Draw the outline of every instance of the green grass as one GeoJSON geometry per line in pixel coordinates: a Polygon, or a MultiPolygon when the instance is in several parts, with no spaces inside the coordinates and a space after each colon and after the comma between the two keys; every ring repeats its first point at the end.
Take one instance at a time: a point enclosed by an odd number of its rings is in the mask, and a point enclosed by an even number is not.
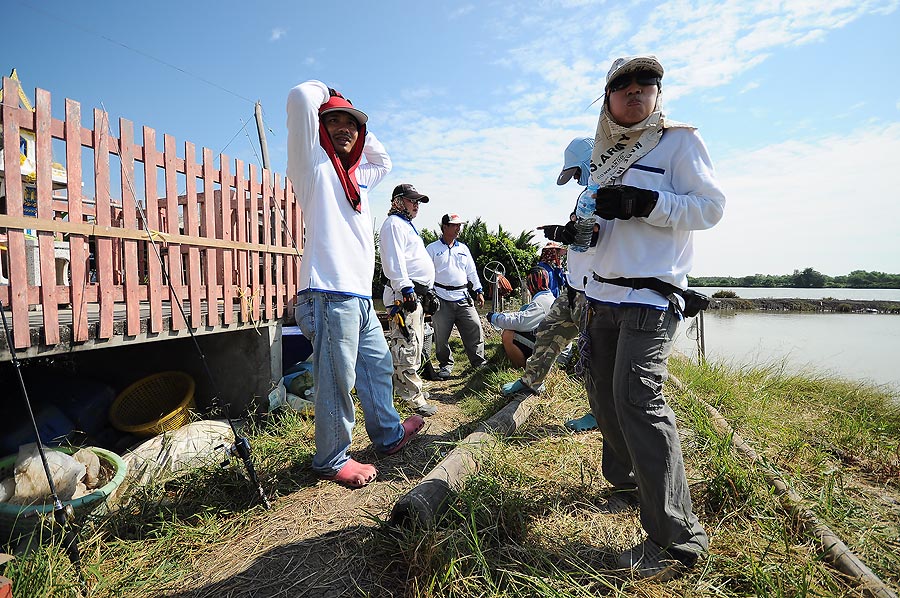
{"type": "MultiPolygon", "coordinates": [[[[617,553],[643,539],[637,513],[603,514],[597,508],[608,485],[600,473],[603,440],[599,433],[572,435],[561,424],[586,412],[582,384],[555,369],[546,381],[547,390],[515,437],[503,439],[481,455],[478,469],[434,528],[391,531],[381,521],[388,513],[373,512],[371,530],[360,548],[367,567],[384,586],[410,597],[726,596],[810,597],[859,595],[850,583],[822,560],[817,542],[786,517],[759,467],[746,462],[715,430],[699,398],[714,405],[749,444],[801,495],[818,518],[830,526],[873,571],[896,589],[900,583],[900,507],[890,501],[900,496],[900,417],[896,398],[878,389],[823,377],[786,375],[778,365],[759,369],[702,366],[674,357],[670,369],[688,388],[683,393],[667,385],[666,393],[678,417],[695,509],[712,538],[711,554],[686,576],[667,583],[635,583],[612,572],[617,553]]],[[[209,467],[133,496],[123,511],[85,527],[80,544],[91,596],[152,596],[158,588],[175,587],[191,577],[196,560],[216,559],[218,550],[266,517],[237,465],[229,468],[209,467]]],[[[264,488],[283,498],[312,482],[309,465],[313,449],[311,422],[290,412],[257,424],[248,430],[264,488]]],[[[79,596],[78,579],[65,555],[51,545],[17,558],[3,572],[15,582],[15,596],[79,596]]],[[[486,418],[505,404],[495,387],[516,378],[519,372],[508,369],[494,341],[488,349],[492,366],[461,386],[458,403],[473,420],[486,418]]],[[[452,342],[458,364],[468,364],[457,341],[452,342]]]]}

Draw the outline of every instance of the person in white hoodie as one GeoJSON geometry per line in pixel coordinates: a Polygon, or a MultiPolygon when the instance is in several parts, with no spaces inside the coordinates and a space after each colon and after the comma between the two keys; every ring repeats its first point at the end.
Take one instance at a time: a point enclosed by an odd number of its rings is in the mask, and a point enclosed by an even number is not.
{"type": "Polygon", "coordinates": [[[429,307],[437,302],[433,290],[435,275],[434,264],[413,221],[418,215],[420,204],[429,203],[429,197],[418,192],[412,184],[402,184],[395,187],[387,217],[380,230],[379,241],[382,271],[387,281],[384,288],[383,301],[391,316],[388,335],[394,366],[394,391],[406,405],[422,416],[432,416],[438,409],[427,401],[429,394],[423,390],[424,383],[418,373],[421,364],[425,331],[425,315],[433,313],[429,307]]]}
{"type": "Polygon", "coordinates": [[[687,290],[687,276],[693,264],[693,232],[710,228],[723,217],[725,201],[705,145],[694,127],[670,120],[663,113],[661,100],[663,68],[654,55],[616,58],[607,74],[604,104],[597,128],[591,164],[591,180],[599,187],[595,194],[595,213],[606,222],[591,263],[592,274],[585,287],[588,313],[582,357],[588,362],[587,387],[589,402],[603,436],[602,474],[614,486],[606,505],[608,511],[637,506],[647,539],[619,555],[618,566],[641,578],[668,579],[691,567],[708,549],[709,539],[693,510],[674,413],[662,394],[679,321],[694,310],[696,294],[687,290]]]}
{"type": "Polygon", "coordinates": [[[311,80],[292,88],[287,100],[288,160],[287,173],[303,216],[306,231],[298,283],[299,290],[295,312],[297,325],[312,344],[315,385],[315,453],[311,467],[318,476],[352,488],[362,487],[376,479],[376,467],[358,462],[348,455],[355,419],[351,390],[355,388],[365,419],[365,428],[377,451],[390,455],[400,451],[425,423],[422,417],[415,414],[402,422],[393,404],[391,356],[371,299],[375,259],[373,223],[367,191],[382,180],[391,169],[391,161],[382,144],[366,128],[367,116],[334,90],[319,81],[311,80]]]}
{"type": "MultiPolygon", "coordinates": [[[[596,218],[591,208],[587,210],[589,216],[580,223],[577,218],[579,206],[577,201],[568,223],[564,225],[545,225],[538,227],[549,240],[568,245],[566,263],[568,272],[565,285],[552,305],[549,313],[537,330],[533,353],[527,360],[524,373],[519,379],[501,386],[501,393],[505,396],[539,394],[543,389],[543,381],[548,374],[554,362],[579,333],[586,301],[584,293],[585,280],[590,274],[590,265],[595,248],[601,225],[595,224],[596,218]],[[580,238],[579,230],[587,232],[587,238],[580,238]],[[578,241],[587,242],[583,247],[578,241]]],[[[579,137],[572,140],[564,151],[564,164],[557,180],[558,186],[573,181],[582,188],[579,194],[579,203],[590,180],[590,162],[595,140],[589,137],[579,137]]],[[[593,414],[589,413],[582,417],[567,421],[564,427],[576,432],[594,430],[597,426],[593,414]]]]}

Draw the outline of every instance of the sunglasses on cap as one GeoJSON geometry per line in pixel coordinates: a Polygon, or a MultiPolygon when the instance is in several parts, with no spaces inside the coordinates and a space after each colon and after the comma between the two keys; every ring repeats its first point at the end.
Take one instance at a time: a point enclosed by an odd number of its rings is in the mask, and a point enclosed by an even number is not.
{"type": "Polygon", "coordinates": [[[613,79],[607,87],[608,92],[614,92],[625,89],[634,82],[642,86],[658,85],[660,81],[660,77],[655,73],[651,71],[638,71],[636,72],[623,74],[613,79]]]}

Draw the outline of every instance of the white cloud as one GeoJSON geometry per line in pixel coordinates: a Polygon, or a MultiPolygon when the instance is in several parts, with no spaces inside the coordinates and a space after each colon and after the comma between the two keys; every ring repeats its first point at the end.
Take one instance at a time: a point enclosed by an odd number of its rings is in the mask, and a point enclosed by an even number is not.
{"type": "Polygon", "coordinates": [[[271,42],[279,40],[287,34],[287,30],[283,28],[274,28],[271,32],[269,41],[271,42]]]}
{"type": "Polygon", "coordinates": [[[900,210],[895,187],[888,174],[896,171],[895,157],[900,154],[900,123],[879,123],[843,135],[781,143],[717,161],[717,171],[728,197],[725,217],[715,228],[695,234],[696,263],[694,275],[744,275],[758,273],[784,274],[786,260],[794,268],[813,267],[830,275],[845,274],[856,269],[900,272],[900,253],[896,225],[900,218],[900,210]]]}
{"type": "Polygon", "coordinates": [[[465,4],[467,5],[458,6],[448,14],[448,18],[452,20],[460,18],[474,11],[475,6],[471,4],[465,4]]]}

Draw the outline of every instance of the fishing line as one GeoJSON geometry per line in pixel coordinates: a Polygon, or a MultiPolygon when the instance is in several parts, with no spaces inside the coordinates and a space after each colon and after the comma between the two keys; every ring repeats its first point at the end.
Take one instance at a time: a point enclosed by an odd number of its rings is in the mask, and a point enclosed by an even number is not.
{"type": "Polygon", "coordinates": [[[25,402],[33,428],[40,457],[47,479],[53,504],[53,518],[63,531],[63,540],[67,554],[75,569],[83,586],[84,580],[81,568],[81,559],[77,539],[78,532],[76,523],[74,510],[71,504],[64,505],[59,497],[50,469],[26,387],[10,330],[8,325],[2,300],[0,300],[0,315],[11,356],[18,378],[20,390],[25,402]]]}
{"type": "MultiPolygon", "coordinates": [[[[214,395],[212,399],[213,407],[224,415],[232,430],[235,440],[234,444],[225,451],[228,456],[237,455],[242,461],[247,471],[251,483],[255,488],[262,503],[267,510],[272,507],[259,481],[252,462],[250,445],[247,437],[241,436],[227,410],[221,406],[219,396],[219,389],[215,379],[210,370],[206,357],[197,340],[182,304],[173,286],[169,272],[153,233],[150,228],[142,205],[137,196],[135,188],[127,169],[123,166],[122,171],[130,191],[135,199],[135,205],[151,246],[159,262],[165,283],[169,290],[172,302],[176,304],[188,331],[190,337],[199,356],[206,375],[212,387],[214,395]]],[[[108,112],[101,100],[101,106],[106,117],[106,131],[112,136],[109,126],[108,112]]],[[[215,306],[208,305],[208,316],[215,306]]],[[[206,282],[211,285],[211,280],[206,282]]]]}
{"type": "Polygon", "coordinates": [[[28,2],[21,2],[26,6],[39,13],[89,34],[100,38],[108,42],[121,47],[149,59],[180,72],[187,76],[197,80],[247,102],[254,103],[254,101],[239,94],[223,86],[195,74],[185,69],[154,56],[145,51],[137,49],[103,34],[97,32],[81,25],[73,21],[61,18],[56,14],[47,11],[28,2]]]}
{"type": "MultiPolygon", "coordinates": [[[[242,118],[240,120],[242,125],[239,129],[226,144],[216,155],[221,155],[240,134],[240,133],[244,131],[249,121],[245,122],[242,118]]],[[[255,154],[255,147],[254,152],[255,154]]]]}

